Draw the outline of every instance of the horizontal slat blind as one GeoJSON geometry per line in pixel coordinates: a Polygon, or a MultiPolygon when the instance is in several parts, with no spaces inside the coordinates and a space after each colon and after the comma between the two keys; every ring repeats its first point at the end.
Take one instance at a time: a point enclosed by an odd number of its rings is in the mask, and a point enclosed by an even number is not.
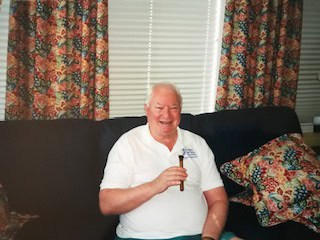
{"type": "Polygon", "coordinates": [[[301,53],[297,96],[296,107],[295,108],[301,123],[312,123],[314,116],[320,116],[320,27],[320,0],[304,0],[303,19],[301,53]]]}
{"type": "Polygon", "coordinates": [[[0,9],[0,120],[4,120],[5,106],[5,101],[6,81],[6,76],[7,56],[8,30],[9,8],[9,1],[11,0],[2,0],[2,3],[0,9]]]}
{"type": "Polygon", "coordinates": [[[205,0],[110,0],[109,5],[109,56],[110,78],[110,117],[123,116],[135,116],[144,114],[143,108],[146,92],[150,84],[160,81],[172,81],[180,88],[183,98],[183,112],[197,113],[214,111],[214,91],[216,76],[217,62],[220,51],[219,47],[222,22],[221,17],[223,7],[221,1],[205,0]]]}

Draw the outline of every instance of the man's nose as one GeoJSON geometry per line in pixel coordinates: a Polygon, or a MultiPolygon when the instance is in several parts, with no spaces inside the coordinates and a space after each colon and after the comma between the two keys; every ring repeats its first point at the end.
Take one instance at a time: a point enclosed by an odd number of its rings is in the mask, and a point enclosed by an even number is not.
{"type": "Polygon", "coordinates": [[[164,108],[163,114],[166,118],[167,117],[171,116],[171,113],[170,108],[164,108]]]}

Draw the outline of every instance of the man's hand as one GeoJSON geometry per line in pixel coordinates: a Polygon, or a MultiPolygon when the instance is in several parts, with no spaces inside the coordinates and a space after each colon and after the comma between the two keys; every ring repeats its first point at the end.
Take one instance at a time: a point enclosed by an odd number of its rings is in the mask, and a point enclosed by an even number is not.
{"type": "Polygon", "coordinates": [[[165,170],[155,179],[151,182],[154,186],[158,193],[161,193],[168,189],[168,188],[172,186],[179,185],[181,181],[185,181],[188,175],[187,176],[186,170],[185,168],[174,166],[175,167],[171,167],[165,170]]]}
{"type": "Polygon", "coordinates": [[[185,168],[177,167],[171,167],[165,170],[156,178],[152,181],[140,185],[132,188],[122,189],[104,189],[100,191],[99,196],[99,203],[101,211],[104,215],[118,214],[122,214],[130,211],[136,208],[147,201],[155,195],[164,192],[168,187],[180,184],[180,181],[186,180],[187,176],[185,168]]]}

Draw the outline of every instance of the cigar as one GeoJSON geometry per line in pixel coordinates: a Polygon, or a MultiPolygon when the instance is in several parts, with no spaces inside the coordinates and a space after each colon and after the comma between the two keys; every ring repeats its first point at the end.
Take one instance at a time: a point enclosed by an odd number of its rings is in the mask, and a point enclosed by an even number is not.
{"type": "MultiPolygon", "coordinates": [[[[184,159],[183,155],[179,155],[179,167],[183,167],[183,157],[184,159]]],[[[184,183],[185,182],[181,181],[180,186],[180,191],[184,191],[184,183]]]]}

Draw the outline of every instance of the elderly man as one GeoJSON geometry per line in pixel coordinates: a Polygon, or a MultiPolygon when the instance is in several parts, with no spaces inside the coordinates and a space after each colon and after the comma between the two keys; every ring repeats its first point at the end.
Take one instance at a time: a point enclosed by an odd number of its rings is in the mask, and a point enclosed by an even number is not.
{"type": "Polygon", "coordinates": [[[147,96],[145,110],[148,122],[146,125],[137,127],[124,134],[116,143],[109,154],[104,176],[100,186],[101,190],[99,195],[101,212],[106,215],[113,214],[120,214],[120,222],[117,228],[117,239],[197,239],[218,240],[224,227],[226,219],[228,206],[228,198],[214,160],[214,156],[204,139],[197,135],[179,128],[182,100],[179,90],[172,83],[158,83],[152,87],[147,96]],[[179,154],[184,156],[184,167],[179,167],[179,154]],[[179,185],[184,182],[184,191],[180,190],[179,185]]]}

